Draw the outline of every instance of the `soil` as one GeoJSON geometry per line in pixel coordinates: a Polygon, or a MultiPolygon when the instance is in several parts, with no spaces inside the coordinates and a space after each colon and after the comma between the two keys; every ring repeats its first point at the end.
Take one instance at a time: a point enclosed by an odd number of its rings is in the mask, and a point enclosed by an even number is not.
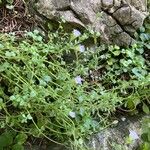
{"type": "Polygon", "coordinates": [[[6,33],[15,32],[16,35],[21,35],[25,31],[29,31],[33,30],[34,27],[37,23],[33,17],[28,13],[27,7],[24,1],[22,0],[14,0],[13,4],[11,5],[5,4],[1,4],[0,7],[0,33],[6,33]]]}

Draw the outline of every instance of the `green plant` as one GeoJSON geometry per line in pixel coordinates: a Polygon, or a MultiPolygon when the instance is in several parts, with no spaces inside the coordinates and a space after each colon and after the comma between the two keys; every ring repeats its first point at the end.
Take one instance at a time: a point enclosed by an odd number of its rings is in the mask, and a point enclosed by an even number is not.
{"type": "MultiPolygon", "coordinates": [[[[44,43],[41,37],[37,31],[26,33],[26,39],[19,41],[12,35],[4,34],[0,34],[0,63],[1,61],[0,70],[1,77],[0,80],[0,95],[1,123],[1,129],[6,132],[11,129],[16,132],[37,137],[45,137],[51,141],[58,143],[68,142],[67,143],[71,142],[73,146],[77,149],[84,144],[83,138],[97,129],[100,124],[104,124],[106,118],[115,108],[121,104],[121,100],[115,91],[104,91],[101,95],[102,88],[97,83],[96,87],[92,87],[84,78],[85,74],[81,73],[83,68],[80,68],[79,59],[83,54],[80,48],[83,49],[76,38],[72,40],[69,35],[64,33],[63,36],[59,36],[63,33],[59,32],[49,34],[49,43],[44,43]],[[75,60],[70,64],[64,59],[64,53],[75,53],[75,60]],[[105,112],[105,116],[99,115],[102,119],[99,121],[93,116],[101,110],[105,112]],[[109,101],[111,97],[113,101],[109,101]]],[[[84,35],[79,38],[81,42],[84,39],[84,35]]]]}
{"type": "MultiPolygon", "coordinates": [[[[115,45],[116,46],[101,46],[99,47],[94,51],[87,52],[85,55],[86,64],[89,71],[90,76],[89,79],[94,81],[92,82],[97,83],[101,83],[102,87],[107,90],[114,89],[115,92],[116,90],[121,97],[121,99],[125,100],[123,105],[131,111],[136,113],[138,111],[137,106],[141,105],[143,106],[142,108],[144,112],[149,113],[149,109],[148,106],[150,102],[149,101],[149,83],[150,79],[149,68],[149,61],[144,58],[143,56],[145,49],[145,45],[140,43],[135,44],[128,48],[121,48],[115,45]]],[[[79,64],[83,64],[85,63],[83,59],[81,59],[79,64]]],[[[82,68],[81,65],[80,68],[82,68]]]]}
{"type": "Polygon", "coordinates": [[[0,150],[2,150],[6,148],[8,148],[14,150],[22,150],[24,149],[23,145],[26,141],[27,139],[27,135],[24,133],[19,133],[17,134],[16,132],[12,131],[7,131],[9,132],[4,132],[4,133],[0,135],[0,150]]]}
{"type": "Polygon", "coordinates": [[[14,149],[18,146],[18,142],[21,148],[27,136],[44,137],[54,142],[59,144],[63,143],[67,146],[72,146],[72,149],[82,149],[86,146],[84,140],[87,136],[109,125],[108,119],[115,110],[123,105],[131,111],[138,111],[137,106],[142,105],[144,111],[148,113],[148,107],[150,95],[149,83],[150,79],[149,69],[149,65],[143,56],[144,50],[144,46],[141,44],[136,44],[128,48],[121,48],[117,46],[106,46],[102,45],[96,48],[95,50],[87,48],[81,43],[91,35],[96,40],[97,33],[91,32],[81,34],[79,31],[75,30],[70,34],[64,32],[61,23],[59,29],[53,33],[49,33],[49,39],[48,43],[43,42],[43,38],[37,30],[33,32],[27,32],[24,39],[17,39],[13,34],[0,34],[0,106],[1,132],[2,130],[1,138],[4,138],[8,132],[16,131],[9,135],[10,141],[7,145],[7,147],[17,144],[14,149]],[[16,139],[19,135],[23,135],[23,141],[19,142],[13,141],[12,138],[16,139]]]}
{"type": "Polygon", "coordinates": [[[9,6],[13,4],[14,0],[0,0],[0,5],[4,5],[9,6]]]}
{"type": "Polygon", "coordinates": [[[143,143],[140,148],[140,150],[149,150],[150,148],[150,118],[149,117],[145,117],[142,122],[142,133],[141,137],[143,141],[143,143]]]}

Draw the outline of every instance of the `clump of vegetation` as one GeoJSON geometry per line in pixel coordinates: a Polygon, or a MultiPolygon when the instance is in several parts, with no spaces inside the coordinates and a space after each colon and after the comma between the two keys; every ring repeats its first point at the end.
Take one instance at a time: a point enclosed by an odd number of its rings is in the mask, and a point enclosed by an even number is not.
{"type": "Polygon", "coordinates": [[[142,122],[142,133],[141,137],[143,141],[143,142],[140,147],[140,150],[149,150],[150,148],[150,116],[149,118],[148,116],[144,118],[142,122]]]}
{"type": "MultiPolygon", "coordinates": [[[[137,113],[142,110],[149,115],[150,93],[150,23],[148,18],[144,25],[140,30],[137,37],[139,42],[127,48],[122,48],[116,45],[101,45],[93,49],[85,47],[82,42],[88,38],[93,37],[96,45],[96,39],[99,34],[92,31],[82,34],[77,30],[73,30],[73,33],[69,34],[64,32],[61,25],[55,33],[49,32],[49,40],[46,44],[43,38],[38,31],[31,32],[27,32],[23,39],[19,39],[12,33],[8,34],[0,33],[0,130],[0,149],[23,150],[25,141],[31,136],[40,138],[44,137],[53,142],[67,146],[73,146],[68,149],[80,150],[86,149],[85,139],[91,134],[104,128],[111,124],[110,115],[118,109],[125,112],[129,112],[133,114],[137,113]]],[[[141,150],[148,150],[150,138],[149,128],[149,119],[145,119],[143,123],[143,130],[141,150]]],[[[6,6],[7,9],[14,10],[14,0],[0,0],[0,5],[6,6]]]]}
{"type": "MultiPolygon", "coordinates": [[[[58,143],[62,142],[68,144],[65,142],[71,143],[76,148],[84,144],[83,138],[98,128],[102,124],[105,122],[105,118],[118,106],[122,103],[122,101],[114,90],[110,91],[104,90],[100,83],[92,86],[86,80],[86,76],[88,76],[88,67],[82,65],[79,60],[84,57],[84,46],[79,44],[76,36],[72,34],[71,36],[64,33],[62,37],[59,35],[63,33],[58,32],[49,34],[49,43],[43,43],[42,38],[37,31],[26,33],[26,38],[20,41],[17,40],[14,36],[6,34],[1,34],[0,37],[1,42],[0,45],[0,60],[1,64],[0,69],[1,76],[0,81],[0,94],[1,124],[1,128],[4,132],[1,136],[7,143],[4,142],[2,146],[12,147],[15,142],[14,149],[19,146],[21,147],[24,142],[19,142],[13,141],[14,137],[23,136],[23,141],[28,135],[32,135],[36,137],[45,137],[51,141],[58,143]],[[65,59],[64,53],[74,55],[75,59],[72,63],[68,63],[65,59]],[[96,120],[96,114],[99,114],[100,120],[96,120]],[[104,110],[105,115],[99,112],[104,110]]],[[[85,35],[78,37],[82,40],[85,39],[85,35]]]]}
{"type": "Polygon", "coordinates": [[[38,31],[31,32],[27,32],[24,39],[18,39],[12,34],[0,34],[0,105],[1,133],[0,140],[2,148],[11,148],[14,150],[23,149],[23,145],[28,136],[40,137],[44,137],[55,143],[64,143],[66,146],[71,145],[73,149],[82,149],[85,147],[84,139],[89,135],[109,125],[108,118],[117,108],[122,110],[127,109],[133,113],[138,111],[137,107],[142,108],[145,113],[149,114],[150,83],[149,60],[145,60],[144,51],[148,45],[142,43],[138,43],[128,48],[121,48],[117,46],[106,46],[102,45],[96,48],[95,50],[86,48],[85,46],[80,43],[90,36],[95,36],[96,34],[92,32],[81,34],[78,30],[74,30],[70,35],[64,32],[60,23],[60,28],[54,33],[49,33],[49,39],[48,44],[44,42],[42,37],[38,31]]]}

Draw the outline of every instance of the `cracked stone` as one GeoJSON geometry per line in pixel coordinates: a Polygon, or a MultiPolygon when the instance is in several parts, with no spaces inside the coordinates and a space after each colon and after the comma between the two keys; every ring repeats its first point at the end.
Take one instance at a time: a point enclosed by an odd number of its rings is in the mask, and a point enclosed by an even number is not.
{"type": "MultiPolygon", "coordinates": [[[[143,24],[144,20],[147,16],[148,15],[147,8],[147,0],[39,0],[35,3],[37,4],[33,3],[33,4],[38,16],[40,13],[40,17],[46,18],[53,21],[58,22],[62,16],[66,21],[67,25],[68,25],[73,28],[72,29],[76,27],[80,29],[86,28],[86,26],[90,26],[92,29],[101,33],[101,43],[117,44],[120,46],[126,46],[134,42],[135,41],[134,36],[133,36],[137,29],[139,29],[143,24]],[[101,13],[101,16],[99,17],[98,18],[98,14],[101,13]]],[[[36,0],[30,0],[33,2],[36,0]]]]}

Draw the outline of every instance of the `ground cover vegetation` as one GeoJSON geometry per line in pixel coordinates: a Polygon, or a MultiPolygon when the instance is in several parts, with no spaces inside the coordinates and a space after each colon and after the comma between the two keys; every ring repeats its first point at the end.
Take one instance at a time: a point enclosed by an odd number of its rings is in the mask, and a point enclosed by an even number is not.
{"type": "MultiPolygon", "coordinates": [[[[83,34],[75,28],[71,33],[66,33],[63,29],[62,24],[64,20],[60,22],[58,30],[54,32],[48,31],[48,41],[45,42],[44,37],[37,29],[32,32],[25,32],[23,38],[17,38],[13,32],[7,33],[0,33],[0,133],[0,149],[7,149],[20,150],[24,149],[24,144],[29,137],[45,138],[53,142],[67,146],[71,145],[71,149],[78,150],[86,149],[85,140],[93,133],[101,130],[111,125],[113,121],[111,115],[117,111],[130,114],[136,114],[142,111],[149,115],[150,95],[150,24],[148,18],[143,27],[135,34],[138,42],[129,47],[120,47],[116,45],[102,45],[89,48],[83,45],[84,41],[90,37],[94,39],[96,45],[99,34],[88,28],[83,34]]],[[[150,135],[149,128],[150,120],[146,118],[143,123],[143,136],[142,134],[143,143],[140,148],[143,150],[149,150],[150,135]]]]}

